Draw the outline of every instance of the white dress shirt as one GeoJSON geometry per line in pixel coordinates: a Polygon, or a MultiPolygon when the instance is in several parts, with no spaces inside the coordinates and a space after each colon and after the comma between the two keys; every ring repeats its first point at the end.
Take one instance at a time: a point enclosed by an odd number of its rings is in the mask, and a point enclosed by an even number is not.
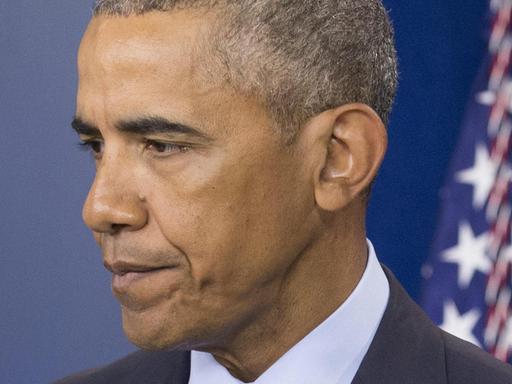
{"type": "MultiPolygon", "coordinates": [[[[354,377],[372,341],[385,310],[389,296],[389,283],[378,261],[372,244],[367,240],[369,253],[367,265],[362,277],[354,290],[343,304],[324,321],[282,356],[253,383],[258,384],[309,384],[313,383],[330,384],[350,384],[354,377]]],[[[191,372],[189,384],[239,384],[243,383],[234,377],[207,352],[191,351],[191,372]]]]}

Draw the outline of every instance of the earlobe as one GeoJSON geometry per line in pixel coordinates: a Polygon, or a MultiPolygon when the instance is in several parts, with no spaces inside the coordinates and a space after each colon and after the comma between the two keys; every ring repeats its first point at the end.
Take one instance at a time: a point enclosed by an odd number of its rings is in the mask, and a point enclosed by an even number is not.
{"type": "Polygon", "coordinates": [[[382,162],[387,146],[387,135],[384,125],[378,115],[369,106],[362,104],[348,104],[333,110],[330,130],[331,134],[329,140],[325,144],[327,148],[322,170],[318,176],[315,188],[315,196],[318,206],[324,210],[333,211],[341,209],[357,198],[361,193],[367,189],[376,175],[379,167],[382,162]]]}

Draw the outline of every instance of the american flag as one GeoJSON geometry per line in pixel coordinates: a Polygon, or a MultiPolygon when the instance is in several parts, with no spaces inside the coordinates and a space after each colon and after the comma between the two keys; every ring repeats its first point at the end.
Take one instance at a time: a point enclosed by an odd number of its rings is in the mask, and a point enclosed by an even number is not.
{"type": "Polygon", "coordinates": [[[512,122],[512,0],[491,0],[488,52],[474,86],[456,149],[453,156],[446,184],[441,192],[441,215],[430,258],[423,268],[424,287],[422,305],[430,316],[441,328],[481,347],[501,360],[512,363],[512,290],[511,197],[512,165],[510,159],[512,122]]]}

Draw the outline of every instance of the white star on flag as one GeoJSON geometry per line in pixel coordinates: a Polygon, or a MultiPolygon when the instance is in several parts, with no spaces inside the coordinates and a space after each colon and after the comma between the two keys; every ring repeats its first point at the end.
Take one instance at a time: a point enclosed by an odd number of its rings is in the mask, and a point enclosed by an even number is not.
{"type": "Polygon", "coordinates": [[[442,257],[445,262],[458,263],[458,284],[460,289],[464,289],[468,287],[472,280],[476,271],[479,271],[485,274],[491,270],[492,264],[486,254],[486,250],[488,243],[488,234],[484,233],[476,238],[470,225],[468,222],[463,222],[459,225],[458,236],[458,243],[455,247],[450,248],[443,252],[442,257]]]}
{"type": "Polygon", "coordinates": [[[489,152],[484,144],[479,143],[476,148],[474,167],[458,172],[456,176],[456,180],[461,183],[473,185],[473,206],[475,209],[483,207],[488,199],[495,180],[495,176],[498,168],[494,161],[490,157],[489,152]]]}
{"type": "Polygon", "coordinates": [[[452,300],[449,300],[444,303],[443,318],[443,323],[439,326],[447,332],[469,342],[481,347],[481,345],[473,334],[473,330],[480,317],[480,311],[476,309],[473,309],[461,315],[455,304],[452,300]]]}

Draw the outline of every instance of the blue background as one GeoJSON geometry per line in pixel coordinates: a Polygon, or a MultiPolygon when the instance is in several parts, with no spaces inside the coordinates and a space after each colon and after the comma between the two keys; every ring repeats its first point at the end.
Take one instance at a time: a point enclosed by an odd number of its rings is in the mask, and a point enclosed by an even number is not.
{"type": "MultiPolygon", "coordinates": [[[[93,162],[76,148],[77,139],[69,127],[74,108],[74,96],[76,84],[75,55],[81,35],[91,14],[89,1],[47,0],[0,1],[0,182],[0,384],[24,384],[45,383],[77,370],[106,363],[132,350],[121,331],[118,306],[110,294],[110,278],[101,265],[100,254],[80,217],[81,205],[93,176],[93,162]]],[[[483,35],[487,2],[483,0],[406,0],[385,0],[395,25],[400,62],[401,83],[390,127],[390,149],[373,193],[368,220],[369,233],[381,260],[394,271],[414,298],[420,295],[420,268],[428,254],[438,214],[438,193],[446,173],[472,83],[486,49],[483,35]]]]}

